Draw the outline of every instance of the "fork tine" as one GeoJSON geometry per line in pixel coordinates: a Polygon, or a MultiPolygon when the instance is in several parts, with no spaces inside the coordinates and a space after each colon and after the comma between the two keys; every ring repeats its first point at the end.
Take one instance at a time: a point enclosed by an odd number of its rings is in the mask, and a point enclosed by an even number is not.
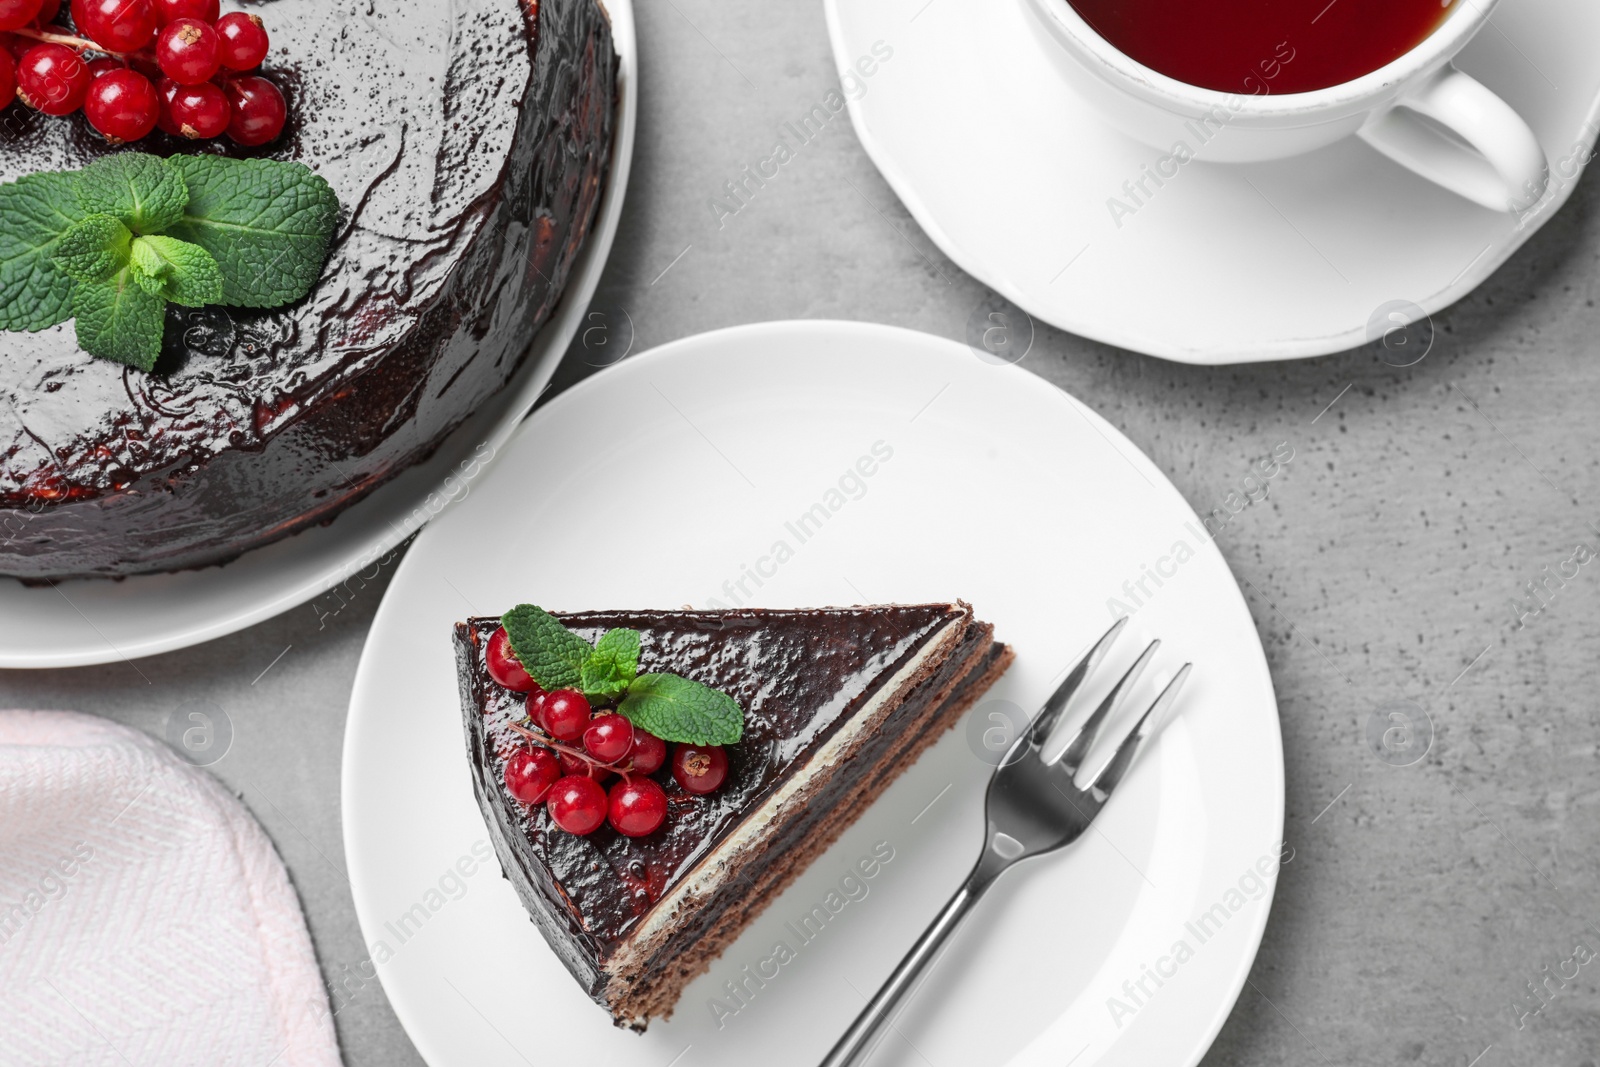
{"type": "Polygon", "coordinates": [[[1089,788],[1103,801],[1116,787],[1140,755],[1144,746],[1162,724],[1165,711],[1176,698],[1192,669],[1192,663],[1186,663],[1145,712],[1134,727],[1119,745],[1111,760],[1089,788]]]}
{"type": "Polygon", "coordinates": [[[1111,715],[1123,694],[1131,689],[1160,646],[1160,639],[1151,642],[1106,695],[1100,704],[1078,730],[1058,761],[1069,774],[1075,775],[1094,743],[1104,723],[1111,715]]]}
{"type": "Polygon", "coordinates": [[[1042,745],[1060,717],[1070,699],[1082,684],[1088,673],[1096,667],[1127,623],[1129,616],[1122,616],[1106,631],[1076,665],[1036,716],[1029,734],[1030,744],[1042,745]]]}

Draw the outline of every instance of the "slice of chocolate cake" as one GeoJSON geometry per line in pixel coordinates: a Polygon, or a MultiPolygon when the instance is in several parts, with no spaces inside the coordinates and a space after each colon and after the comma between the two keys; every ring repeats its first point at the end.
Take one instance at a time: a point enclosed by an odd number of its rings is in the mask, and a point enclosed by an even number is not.
{"type": "MultiPolygon", "coordinates": [[[[477,618],[456,626],[455,643],[462,707],[476,794],[504,871],[540,931],[580,984],[621,1025],[642,1031],[651,1019],[669,1016],[683,989],[1007,669],[1013,654],[965,603],[784,610],[591,612],[553,616],[584,642],[600,642],[592,658],[605,662],[614,636],[637,633],[637,677],[619,709],[656,748],[641,771],[624,757],[601,767],[581,750],[605,752],[613,719],[575,693],[542,695],[533,679],[548,678],[555,657],[531,658],[513,630],[511,657],[500,619],[477,618]],[[680,742],[668,758],[645,724],[678,728],[634,695],[671,677],[737,705],[743,724],[720,749],[680,742]],[[567,777],[528,786],[541,764],[559,758],[578,778],[598,776],[610,787],[609,824],[575,822],[569,805],[600,789],[567,777]],[[589,733],[565,746],[552,738],[586,727],[589,733]],[[574,703],[585,707],[582,723],[564,721],[574,703]]],[[[582,669],[588,689],[592,663],[582,669]]]]}

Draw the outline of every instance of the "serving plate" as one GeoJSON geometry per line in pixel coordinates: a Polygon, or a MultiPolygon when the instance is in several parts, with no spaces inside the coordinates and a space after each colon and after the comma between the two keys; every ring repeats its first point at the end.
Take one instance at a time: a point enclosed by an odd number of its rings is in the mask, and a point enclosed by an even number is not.
{"type": "Polygon", "coordinates": [[[292,608],[304,606],[321,620],[337,614],[394,560],[394,550],[436,516],[466,497],[540,396],[584,320],[618,229],[636,136],[638,101],[637,53],[631,0],[606,0],[619,62],[619,92],[613,164],[592,234],[581,251],[556,312],[538,334],[521,368],[503,390],[441,444],[429,460],[410,468],[324,526],[313,527],[218,567],[113,580],[71,580],[36,587],[0,577],[0,668],[56,668],[129,660],[194,645],[247,627],[292,608]]]}
{"type": "Polygon", "coordinates": [[[352,973],[378,977],[409,1034],[432,1067],[588,1061],[654,1067],[753,1062],[814,1067],[967,872],[982,842],[982,794],[999,751],[989,731],[1039,705],[1077,655],[1125,607],[1133,616],[1117,654],[1126,663],[1152,635],[1165,640],[1158,667],[1197,664],[1175,719],[1080,843],[1008,873],[966,923],[873,1063],[956,1064],[1191,1065],[1202,1056],[1238,996],[1267,919],[1283,830],[1283,764],[1274,692],[1252,618],[1222,557],[1176,489],[1123,435],[1079,402],[1027,371],[978,359],[967,346],[911,331],[857,323],[791,322],[739,327],[685,339],[628,359],[557,397],[525,423],[471,496],[425,529],[402,561],[373,623],[357,674],[345,736],[342,807],[346,855],[367,957],[352,973]],[[472,792],[450,642],[451,623],[530,601],[555,609],[811,605],[966,598],[1018,655],[1011,671],[687,988],[675,1014],[641,1036],[615,1029],[549,950],[500,872],[472,792]],[[860,858],[892,857],[754,997],[731,1002],[725,986],[760,964],[860,858]],[[790,526],[819,507],[829,516],[802,540],[790,526]],[[1130,603],[1125,581],[1146,591],[1130,603]]]}

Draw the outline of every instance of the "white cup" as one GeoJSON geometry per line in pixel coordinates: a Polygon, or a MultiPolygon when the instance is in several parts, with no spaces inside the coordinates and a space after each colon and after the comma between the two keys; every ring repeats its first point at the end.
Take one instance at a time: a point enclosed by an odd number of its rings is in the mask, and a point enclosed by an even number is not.
{"type": "Polygon", "coordinates": [[[1201,88],[1170,78],[1128,57],[1099,35],[1066,0],[1019,0],[1034,12],[1033,22],[1065,77],[1103,114],[1132,137],[1166,153],[1181,143],[1197,158],[1234,163],[1278,159],[1302,154],[1355,134],[1398,163],[1477,204],[1499,211],[1524,211],[1543,197],[1550,179],[1546,155],[1528,124],[1502,99],[1451,63],[1455,56],[1487,22],[1498,0],[1445,0],[1456,7],[1427,39],[1393,62],[1354,80],[1311,92],[1273,94],[1271,81],[1296,49],[1292,39],[1262,61],[1236,94],[1201,88]]]}

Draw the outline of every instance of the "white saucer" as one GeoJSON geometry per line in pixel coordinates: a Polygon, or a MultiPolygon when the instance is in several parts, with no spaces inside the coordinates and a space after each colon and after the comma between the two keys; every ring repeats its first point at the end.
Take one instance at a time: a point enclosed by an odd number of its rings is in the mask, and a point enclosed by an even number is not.
{"type": "Polygon", "coordinates": [[[1114,132],[1067,87],[1031,27],[1022,0],[824,0],[835,58],[841,72],[887,48],[893,52],[869,77],[844,76],[845,87],[861,86],[849,109],[858,135],[882,173],[932,240],[963,269],[1040,320],[1095,340],[1176,360],[1208,364],[1313,356],[1343,350],[1375,339],[1369,323],[1384,305],[1406,301],[1432,313],[1463,297],[1501,265],[1568,198],[1600,128],[1600,5],[1558,0],[1505,0],[1458,63],[1513,105],[1532,125],[1551,158],[1554,188],[1524,221],[1472,205],[1403,170],[1354,138],[1298,160],[1238,167],[1191,162],[1115,222],[1108,199],[1134,204],[1122,187],[1162,156],[1114,132]]]}
{"type": "Polygon", "coordinates": [[[76,580],[34,588],[0,577],[0,668],[58,668],[127,660],[182,648],[232,633],[317,598],[310,607],[320,620],[338,613],[392,561],[392,551],[431,519],[465,497],[542,393],[577,331],[596,289],[618,227],[631,164],[637,121],[636,54],[632,0],[607,0],[619,60],[619,105],[612,167],[595,226],[578,259],[556,313],[538,335],[520,371],[500,393],[442,444],[430,460],[411,468],[325,526],[314,527],[219,567],[119,580],[76,580]]]}
{"type": "MultiPolygon", "coordinates": [[[[1201,1058],[1241,990],[1266,921],[1273,882],[1254,873],[1276,857],[1283,824],[1283,766],[1275,698],[1254,623],[1225,563],[1176,489],[1117,429],[1028,371],[980,362],[965,345],[892,327],[812,321],[736,327],[668,344],[582,382],[531,417],[473,496],[424,530],[400,566],[373,625],[353,690],[343,758],[343,825],[354,899],[372,965],[350,967],[352,997],[377,973],[405,1029],[432,1067],[508,1067],[577,1061],[644,1067],[753,1063],[813,1067],[966,873],[982,840],[982,795],[992,768],[977,755],[999,701],[1034,711],[1075,656],[1110,623],[1107,600],[1150,565],[1174,572],[1135,613],[1111,666],[1121,668],[1152,635],[1165,641],[1156,663],[1166,677],[1189,658],[1197,665],[1173,722],[1088,835],[1067,851],[1017,868],[982,902],[897,1025],[940,1064],[1192,1065],[1201,1058]],[[640,1036],[614,1029],[549,950],[487,852],[487,833],[472,795],[449,636],[451,622],[531,600],[556,609],[732,604],[734,597],[766,607],[966,598],[1017,652],[1016,665],[968,719],[924,756],[686,992],[674,1016],[640,1036]],[[772,947],[878,841],[894,852],[876,880],[719,1030],[707,1001],[772,947]],[[770,553],[792,520],[820,502],[832,516],[780,565],[770,553]],[[1218,933],[1202,942],[1186,926],[1217,905],[1218,933]],[[1181,540],[1196,554],[1175,568],[1169,556],[1181,540]],[[872,477],[853,474],[878,445],[872,477]],[[1144,965],[1171,971],[1157,988],[1144,965]],[[1193,956],[1169,958],[1181,939],[1193,956]],[[1148,996],[1123,990],[1143,979],[1148,996]]],[[[923,1063],[905,1043],[891,1038],[875,1065],[923,1063]]]]}

